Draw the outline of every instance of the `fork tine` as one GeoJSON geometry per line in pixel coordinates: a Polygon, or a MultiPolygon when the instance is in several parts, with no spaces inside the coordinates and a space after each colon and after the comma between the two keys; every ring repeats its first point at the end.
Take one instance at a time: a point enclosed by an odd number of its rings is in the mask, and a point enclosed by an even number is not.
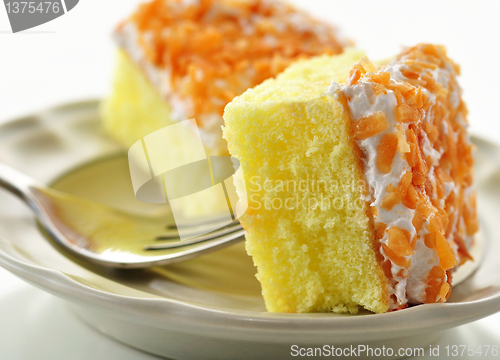
{"type": "Polygon", "coordinates": [[[227,234],[213,240],[204,242],[194,245],[184,247],[177,250],[173,249],[172,248],[170,252],[162,253],[156,257],[163,258],[159,261],[155,261],[154,264],[159,266],[166,265],[195,258],[208,253],[227,247],[244,240],[245,229],[240,229],[242,230],[227,234]]]}
{"type": "Polygon", "coordinates": [[[183,241],[180,240],[172,243],[166,244],[153,244],[144,246],[143,250],[165,250],[179,248],[187,247],[191,245],[195,245],[203,243],[208,243],[213,242],[219,244],[234,240],[245,235],[246,231],[242,227],[238,228],[234,227],[231,231],[226,231],[215,236],[213,234],[214,232],[204,235],[202,239],[196,238],[183,241]]]}
{"type": "MultiPolygon", "coordinates": [[[[218,224],[216,223],[226,224],[227,218],[228,217],[218,217],[209,219],[201,220],[194,220],[189,222],[185,222],[176,224],[171,224],[167,227],[171,229],[186,228],[194,228],[205,225],[218,224]]],[[[240,222],[237,219],[233,220],[230,224],[236,223],[240,222]]]]}
{"type": "Polygon", "coordinates": [[[181,240],[177,235],[177,241],[172,241],[175,239],[171,238],[166,239],[173,242],[166,243],[147,245],[143,248],[146,250],[158,250],[175,248],[182,247],[199,243],[215,239],[225,235],[233,233],[242,230],[240,223],[229,226],[217,229],[208,233],[204,234],[191,238],[187,240],[181,240]]]}
{"type": "MultiPolygon", "coordinates": [[[[170,241],[175,240],[179,240],[180,238],[178,231],[170,231],[163,234],[161,234],[155,237],[155,240],[162,241],[166,240],[170,241]]],[[[191,233],[187,233],[183,236],[191,238],[209,233],[206,231],[206,225],[204,228],[201,224],[212,224],[207,222],[205,223],[199,223],[199,225],[193,225],[188,228],[201,228],[197,231],[192,231],[191,233]]],[[[234,221],[209,232],[221,229],[225,229],[231,227],[237,226],[238,228],[242,228],[238,220],[234,220],[234,221]]],[[[185,227],[181,225],[177,227],[177,229],[185,227]]]]}

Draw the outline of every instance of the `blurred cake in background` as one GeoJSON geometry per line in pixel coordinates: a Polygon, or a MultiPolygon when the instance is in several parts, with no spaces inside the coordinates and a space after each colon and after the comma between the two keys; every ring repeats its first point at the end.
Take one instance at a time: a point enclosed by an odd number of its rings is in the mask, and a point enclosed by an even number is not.
{"type": "MultiPolygon", "coordinates": [[[[227,155],[227,146],[221,134],[222,116],[225,105],[244,91],[279,73],[295,60],[322,54],[336,54],[342,52],[344,44],[338,37],[332,26],[316,19],[284,2],[271,0],[154,0],[140,5],[135,13],[117,27],[113,36],[119,46],[118,61],[111,96],[103,103],[102,116],[106,131],[124,145],[128,147],[138,140],[154,131],[176,122],[192,118],[196,119],[206,151],[210,155],[227,155]]],[[[183,156],[191,150],[187,147],[178,149],[176,156],[183,156]]]]}

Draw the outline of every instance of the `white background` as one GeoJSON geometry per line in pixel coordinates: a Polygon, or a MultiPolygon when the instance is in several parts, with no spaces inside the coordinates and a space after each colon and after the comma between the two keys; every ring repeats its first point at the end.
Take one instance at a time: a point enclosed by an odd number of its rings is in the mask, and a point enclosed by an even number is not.
{"type": "MultiPolygon", "coordinates": [[[[441,43],[447,46],[450,57],[460,64],[462,69],[461,83],[470,112],[471,132],[498,142],[500,133],[500,117],[498,113],[500,74],[500,1],[449,1],[441,0],[412,2],[392,1],[365,1],[297,0],[292,2],[335,24],[374,60],[395,55],[402,46],[425,42],[441,43]]],[[[46,24],[18,34],[12,34],[5,10],[0,3],[0,122],[57,104],[77,100],[101,97],[108,93],[113,69],[114,47],[110,37],[113,27],[136,7],[140,0],[80,0],[79,4],[66,15],[46,24]]],[[[107,339],[81,324],[66,309],[63,302],[24,283],[0,268],[0,359],[148,359],[153,358],[107,339]]],[[[500,314],[463,326],[448,333],[440,344],[500,345],[500,314]]]]}

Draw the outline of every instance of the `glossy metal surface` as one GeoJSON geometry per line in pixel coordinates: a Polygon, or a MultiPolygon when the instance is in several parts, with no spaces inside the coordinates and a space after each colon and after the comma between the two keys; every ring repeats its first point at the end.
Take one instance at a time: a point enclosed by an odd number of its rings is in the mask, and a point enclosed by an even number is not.
{"type": "Polygon", "coordinates": [[[145,268],[188,260],[242,240],[245,232],[237,220],[229,224],[207,234],[203,231],[204,223],[190,225],[194,232],[205,234],[186,240],[180,241],[171,214],[165,213],[153,216],[142,216],[114,209],[95,202],[83,199],[53,190],[7,165],[0,163],[0,187],[8,190],[27,203],[48,235],[61,247],[86,260],[101,266],[117,268],[145,268]]]}

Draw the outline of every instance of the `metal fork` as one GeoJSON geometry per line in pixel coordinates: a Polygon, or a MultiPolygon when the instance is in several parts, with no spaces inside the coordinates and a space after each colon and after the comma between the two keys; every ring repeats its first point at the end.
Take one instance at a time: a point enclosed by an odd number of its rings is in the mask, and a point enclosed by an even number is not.
{"type": "Polygon", "coordinates": [[[184,261],[230,245],[243,239],[245,232],[237,219],[228,224],[216,219],[204,222],[180,224],[190,229],[192,237],[187,240],[180,240],[175,223],[162,216],[144,216],[132,214],[108,207],[101,204],[53,190],[39,183],[35,180],[8,166],[0,163],[0,186],[23,200],[33,211],[40,225],[53,240],[57,246],[79,257],[102,266],[116,268],[144,268],[184,261]],[[218,230],[206,232],[207,227],[218,230]]]}

